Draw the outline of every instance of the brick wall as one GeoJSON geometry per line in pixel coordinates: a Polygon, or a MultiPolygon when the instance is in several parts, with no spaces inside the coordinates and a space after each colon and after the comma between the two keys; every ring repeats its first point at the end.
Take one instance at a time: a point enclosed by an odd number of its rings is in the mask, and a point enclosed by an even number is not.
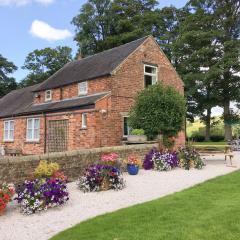
{"type": "MultiPolygon", "coordinates": [[[[128,115],[130,109],[138,92],[144,88],[144,63],[158,65],[158,80],[167,85],[175,87],[180,93],[184,92],[183,84],[169,61],[152,38],[148,38],[145,42],[122,63],[115,71],[111,77],[105,77],[88,81],[88,94],[106,91],[111,91],[111,95],[96,102],[95,109],[84,110],[64,112],[56,114],[46,114],[46,120],[52,120],[69,119],[69,139],[68,150],[72,150],[82,148],[87,148],[109,146],[116,146],[122,144],[123,130],[123,116],[128,115]],[[88,129],[81,129],[81,113],[87,111],[88,129]],[[107,111],[105,113],[101,112],[102,108],[107,111]]],[[[15,133],[15,138],[14,143],[2,143],[9,148],[18,148],[22,149],[24,154],[39,154],[44,152],[44,116],[40,114],[41,122],[41,137],[39,143],[29,143],[25,141],[26,135],[26,117],[16,118],[15,133]]],[[[53,90],[53,100],[66,99],[78,96],[78,84],[71,84],[67,86],[53,90]]],[[[185,143],[185,139],[184,132],[180,132],[176,141],[178,146],[185,143]]],[[[44,102],[44,92],[40,92],[40,98],[34,98],[35,103],[44,102]]],[[[3,120],[0,120],[0,139],[3,139],[3,120]]]]}
{"type": "Polygon", "coordinates": [[[32,175],[40,160],[46,160],[58,163],[70,180],[75,180],[82,174],[84,170],[88,165],[93,164],[99,162],[100,156],[104,153],[111,152],[115,152],[119,154],[121,160],[125,159],[128,155],[134,153],[139,155],[142,159],[145,155],[152,147],[158,145],[151,144],[146,145],[136,145],[115,147],[99,148],[88,150],[81,150],[62,153],[55,153],[36,156],[31,156],[8,158],[0,158],[0,185],[4,182],[12,183],[19,183],[27,179],[32,175]]]}

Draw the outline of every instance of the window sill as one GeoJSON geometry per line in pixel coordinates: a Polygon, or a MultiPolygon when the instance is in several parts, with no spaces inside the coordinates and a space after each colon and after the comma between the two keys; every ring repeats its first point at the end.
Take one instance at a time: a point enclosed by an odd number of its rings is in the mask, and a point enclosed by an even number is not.
{"type": "Polygon", "coordinates": [[[89,93],[85,92],[87,93],[78,93],[78,96],[85,96],[89,93]]]}
{"type": "Polygon", "coordinates": [[[25,143],[30,144],[39,144],[40,142],[40,140],[26,140],[25,143]]]}
{"type": "Polygon", "coordinates": [[[87,130],[87,127],[83,127],[81,128],[79,129],[81,130],[87,130]]]}
{"type": "Polygon", "coordinates": [[[14,140],[3,140],[4,143],[14,143],[14,140]]]}

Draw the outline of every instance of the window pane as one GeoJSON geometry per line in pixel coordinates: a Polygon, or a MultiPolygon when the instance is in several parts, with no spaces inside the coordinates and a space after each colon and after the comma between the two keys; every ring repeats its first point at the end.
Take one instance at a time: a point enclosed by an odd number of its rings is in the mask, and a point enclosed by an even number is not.
{"type": "Polygon", "coordinates": [[[128,117],[124,117],[124,136],[125,136],[129,135],[130,129],[129,128],[128,121],[128,117]]]}
{"type": "Polygon", "coordinates": [[[33,129],[33,120],[32,119],[28,119],[27,128],[29,129],[33,129]]]}
{"type": "Polygon", "coordinates": [[[13,140],[14,138],[14,131],[12,130],[10,130],[9,135],[9,140],[13,140]]]}
{"type": "Polygon", "coordinates": [[[34,132],[34,137],[33,135],[34,140],[38,140],[39,138],[39,129],[35,129],[34,132]]]}
{"type": "Polygon", "coordinates": [[[81,94],[82,93],[86,93],[87,91],[87,82],[81,82],[83,83],[79,83],[79,93],[81,94]]]}
{"type": "Polygon", "coordinates": [[[4,132],[4,140],[8,140],[8,131],[6,129],[4,132]]]}
{"type": "Polygon", "coordinates": [[[40,120],[39,119],[35,119],[34,124],[34,129],[39,129],[40,125],[40,120]]]}
{"type": "Polygon", "coordinates": [[[144,76],[145,82],[145,87],[151,86],[152,84],[152,76],[146,75],[144,76]]]}
{"type": "Polygon", "coordinates": [[[87,127],[87,116],[84,112],[84,114],[82,114],[82,127],[87,127]]]}
{"type": "Polygon", "coordinates": [[[156,67],[146,66],[145,67],[145,72],[148,73],[152,74],[156,74],[156,67]]]}
{"type": "Polygon", "coordinates": [[[10,121],[10,130],[14,130],[14,121],[10,121]]]}
{"type": "Polygon", "coordinates": [[[27,138],[28,140],[32,140],[32,131],[33,130],[29,129],[27,131],[27,138]]]}
{"type": "Polygon", "coordinates": [[[152,85],[156,84],[157,82],[156,76],[152,76],[152,85]]]}

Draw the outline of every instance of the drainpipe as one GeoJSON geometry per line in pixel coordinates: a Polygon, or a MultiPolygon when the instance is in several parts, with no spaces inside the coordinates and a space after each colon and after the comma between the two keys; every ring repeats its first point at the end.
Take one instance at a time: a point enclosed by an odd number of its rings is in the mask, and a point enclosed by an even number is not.
{"type": "Polygon", "coordinates": [[[47,134],[47,125],[46,114],[43,114],[44,120],[44,153],[46,153],[47,147],[47,138],[46,140],[47,134]]]}

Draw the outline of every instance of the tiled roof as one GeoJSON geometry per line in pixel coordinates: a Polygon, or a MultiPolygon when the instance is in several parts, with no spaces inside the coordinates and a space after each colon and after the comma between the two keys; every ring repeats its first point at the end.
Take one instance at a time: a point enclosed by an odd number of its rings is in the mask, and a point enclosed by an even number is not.
{"type": "Polygon", "coordinates": [[[139,46],[149,37],[147,36],[128,43],[102,52],[76,61],[71,62],[67,64],[53,75],[45,81],[38,87],[34,91],[41,91],[56,88],[77,82],[79,82],[97,78],[100,77],[110,75],[113,70],[135,50],[139,46]]]}

